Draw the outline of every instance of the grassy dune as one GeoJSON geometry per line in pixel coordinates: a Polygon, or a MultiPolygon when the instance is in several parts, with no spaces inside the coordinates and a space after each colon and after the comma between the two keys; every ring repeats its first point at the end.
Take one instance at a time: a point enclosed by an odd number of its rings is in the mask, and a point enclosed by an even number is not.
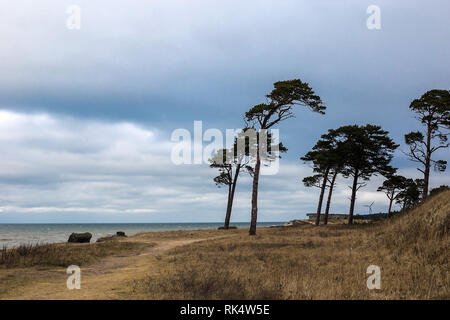
{"type": "Polygon", "coordinates": [[[100,259],[107,256],[139,249],[141,245],[137,243],[122,242],[116,241],[90,244],[69,244],[65,243],[58,244],[36,245],[23,245],[14,249],[8,249],[4,248],[0,250],[0,269],[5,268],[38,267],[50,267],[57,266],[66,267],[70,265],[75,265],[82,266],[100,259]]]}
{"type": "Polygon", "coordinates": [[[357,225],[302,226],[295,228],[268,228],[259,230],[257,236],[249,237],[244,231],[233,237],[176,248],[156,262],[153,274],[145,279],[134,281],[132,291],[136,296],[153,299],[450,299],[449,256],[450,192],[446,192],[431,199],[418,208],[389,220],[373,224],[357,225]],[[381,290],[368,290],[366,284],[368,266],[373,264],[381,268],[381,290]]]}

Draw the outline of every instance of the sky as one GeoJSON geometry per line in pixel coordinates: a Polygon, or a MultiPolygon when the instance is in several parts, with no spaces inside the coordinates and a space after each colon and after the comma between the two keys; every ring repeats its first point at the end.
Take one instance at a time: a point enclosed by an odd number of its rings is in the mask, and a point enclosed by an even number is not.
{"type": "MultiPolygon", "coordinates": [[[[301,0],[189,1],[175,0],[131,1],[105,0],[92,1],[82,0],[60,1],[4,0],[0,4],[0,223],[163,222],[214,222],[224,220],[227,193],[225,188],[217,188],[212,179],[218,173],[206,164],[175,165],[170,159],[174,143],[170,139],[174,129],[183,128],[193,133],[194,121],[202,121],[204,130],[215,128],[222,131],[244,127],[243,114],[254,105],[264,102],[275,81],[298,78],[309,83],[328,108],[324,116],[299,108],[295,110],[296,117],[279,125],[280,138],[289,151],[281,157],[279,174],[260,177],[259,221],[287,221],[315,211],[319,190],[302,186],[301,180],[312,173],[311,168],[299,160],[328,129],[350,124],[379,124],[400,146],[392,163],[402,175],[419,179],[420,174],[403,153],[407,148],[402,141],[404,133],[422,128],[408,108],[411,101],[430,89],[450,89],[450,1],[395,0],[305,1],[301,0]],[[380,7],[380,29],[368,29],[366,22],[370,15],[366,11],[371,4],[380,7]],[[72,4],[80,9],[80,29],[70,29],[67,24],[73,13],[67,11],[72,4]]],[[[367,205],[374,201],[373,212],[386,211],[388,200],[384,194],[375,191],[384,178],[375,177],[358,193],[356,213],[368,213],[367,205]]],[[[243,175],[239,180],[232,218],[235,222],[250,221],[251,178],[243,175]]],[[[339,177],[331,211],[337,213],[349,212],[349,181],[339,177]]],[[[432,172],[431,187],[450,183],[450,174],[432,172]]],[[[450,150],[436,152],[436,159],[449,160],[450,150]]]]}

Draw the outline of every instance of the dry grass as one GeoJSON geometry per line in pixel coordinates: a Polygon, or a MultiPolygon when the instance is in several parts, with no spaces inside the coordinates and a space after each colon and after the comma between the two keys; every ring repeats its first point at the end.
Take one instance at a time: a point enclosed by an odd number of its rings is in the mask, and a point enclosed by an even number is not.
{"type": "Polygon", "coordinates": [[[91,244],[59,244],[0,251],[0,297],[11,297],[46,298],[51,294],[58,297],[74,298],[65,287],[65,268],[71,264],[84,265],[83,289],[79,293],[81,298],[160,299],[450,299],[449,260],[450,190],[432,198],[418,208],[385,221],[358,224],[351,226],[340,223],[317,227],[308,224],[297,227],[259,228],[257,236],[249,237],[246,229],[179,231],[146,233],[120,240],[91,244]],[[367,277],[366,270],[369,265],[378,265],[381,269],[381,290],[368,290],[366,284],[367,277]],[[193,243],[204,239],[210,240],[193,243]]]}
{"type": "Polygon", "coordinates": [[[181,230],[173,231],[155,232],[141,233],[132,237],[138,241],[140,240],[149,241],[160,241],[175,240],[204,239],[213,237],[228,236],[238,234],[248,234],[247,230],[241,229],[218,230],[214,229],[206,229],[202,230],[181,230]]]}
{"type": "Polygon", "coordinates": [[[143,246],[137,243],[113,241],[89,244],[65,244],[29,245],[23,245],[14,249],[0,249],[0,269],[5,268],[48,267],[58,266],[65,267],[72,265],[76,265],[81,266],[95,261],[103,257],[124,252],[129,252],[133,250],[137,250],[143,246]]]}
{"type": "Polygon", "coordinates": [[[134,281],[132,291],[135,296],[153,299],[449,299],[449,244],[450,192],[445,192],[434,197],[418,208],[388,221],[350,226],[345,225],[311,226],[307,225],[294,228],[260,228],[256,237],[250,237],[244,232],[235,232],[233,237],[200,243],[175,249],[157,260],[151,276],[141,281],[134,281]],[[381,290],[368,290],[366,284],[368,266],[373,264],[381,267],[381,290]]]}

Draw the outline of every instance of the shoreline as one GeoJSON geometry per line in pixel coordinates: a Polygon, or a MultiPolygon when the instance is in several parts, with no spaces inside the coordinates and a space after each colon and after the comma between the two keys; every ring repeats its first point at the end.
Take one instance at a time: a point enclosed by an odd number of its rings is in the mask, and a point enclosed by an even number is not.
{"type": "MultiPolygon", "coordinates": [[[[67,242],[70,234],[88,232],[92,234],[91,243],[95,243],[97,239],[110,236],[115,234],[119,231],[123,231],[128,236],[133,236],[137,234],[149,232],[163,232],[188,230],[192,231],[199,230],[213,230],[223,225],[223,222],[219,223],[213,223],[205,222],[203,223],[105,223],[91,223],[81,224],[77,223],[57,224],[0,224],[0,247],[15,248],[19,247],[23,245],[38,244],[42,245],[67,242]]],[[[259,226],[263,227],[275,225],[281,225],[285,222],[261,222],[259,226]]],[[[232,224],[240,229],[249,227],[249,222],[237,222],[232,224]]]]}

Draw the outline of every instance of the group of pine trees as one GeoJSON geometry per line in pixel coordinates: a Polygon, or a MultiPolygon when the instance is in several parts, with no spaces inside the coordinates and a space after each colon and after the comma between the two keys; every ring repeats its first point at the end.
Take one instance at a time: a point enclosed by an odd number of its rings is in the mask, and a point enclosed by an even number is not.
{"type": "Polygon", "coordinates": [[[435,151],[449,146],[448,139],[450,127],[450,90],[431,90],[412,102],[410,108],[424,127],[424,132],[418,131],[410,132],[404,136],[405,142],[409,149],[405,154],[413,161],[421,165],[417,168],[423,175],[423,179],[411,179],[396,174],[397,170],[390,165],[394,152],[399,147],[380,126],[368,124],[364,126],[344,126],[334,130],[330,129],[301,160],[312,163],[315,175],[303,179],[304,186],[315,186],[320,188],[320,194],[318,204],[315,225],[319,224],[321,220],[322,205],[325,189],[329,189],[326,207],[323,222],[327,224],[331,198],[337,175],[352,179],[349,216],[348,223],[352,224],[357,190],[365,186],[372,175],[381,175],[385,177],[385,181],[377,190],[385,193],[389,200],[387,215],[391,214],[394,201],[404,209],[412,207],[429,195],[429,177],[432,169],[442,172],[446,170],[447,160],[435,160],[432,156],[435,151]]]}
{"type": "MultiPolygon", "coordinates": [[[[387,178],[377,191],[384,191],[390,200],[388,216],[391,212],[393,202],[401,204],[403,208],[411,207],[421,199],[425,199],[428,194],[429,177],[432,165],[437,171],[445,171],[447,162],[433,159],[432,154],[439,149],[448,147],[447,139],[450,126],[450,90],[431,90],[411,103],[410,108],[425,127],[424,133],[418,131],[405,134],[405,142],[409,149],[407,154],[412,160],[421,164],[420,170],[425,178],[415,180],[396,175],[397,169],[391,166],[394,153],[398,146],[380,126],[369,124],[363,126],[349,125],[330,130],[320,138],[311,150],[301,160],[312,164],[314,175],[303,179],[305,186],[315,186],[321,189],[317,208],[316,225],[319,225],[326,188],[328,193],[323,223],[327,223],[331,202],[333,189],[338,175],[352,179],[348,224],[352,224],[357,192],[374,175],[381,175],[387,178]]],[[[321,99],[306,82],[297,79],[275,82],[272,92],[266,96],[266,102],[252,107],[244,116],[246,126],[236,137],[233,145],[228,149],[218,150],[210,160],[210,167],[219,169],[219,174],[213,179],[218,186],[228,186],[228,196],[224,230],[229,228],[234,196],[239,175],[243,173],[249,174],[253,180],[252,186],[250,235],[256,235],[258,204],[258,189],[261,165],[273,161],[275,154],[271,149],[271,135],[262,133],[288,119],[294,117],[294,107],[303,107],[320,114],[325,114],[326,109],[321,99]],[[252,130],[256,133],[256,139],[250,139],[246,133],[252,130]],[[257,152],[251,153],[253,147],[257,152]]],[[[277,146],[278,152],[287,152],[286,147],[280,142],[277,146]]]]}

